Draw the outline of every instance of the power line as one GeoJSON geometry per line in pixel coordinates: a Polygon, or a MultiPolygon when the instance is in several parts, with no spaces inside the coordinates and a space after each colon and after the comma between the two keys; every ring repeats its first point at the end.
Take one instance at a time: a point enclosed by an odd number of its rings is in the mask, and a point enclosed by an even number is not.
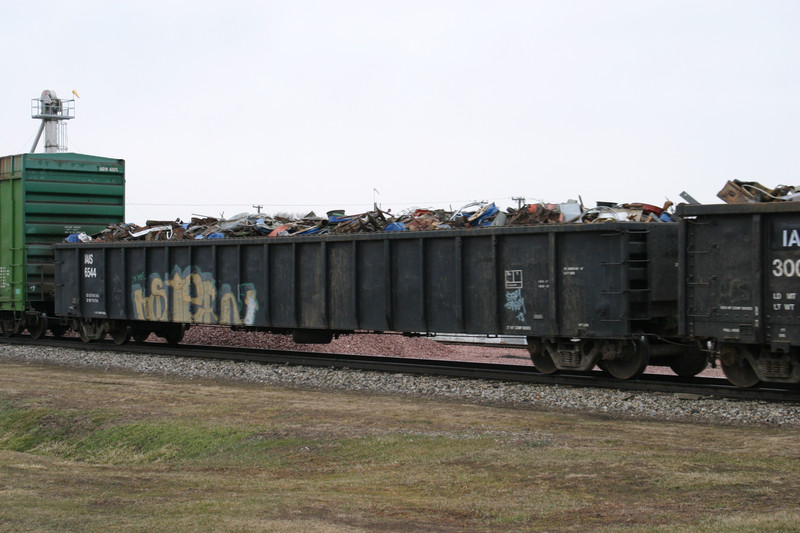
{"type": "MultiPolygon", "coordinates": [[[[157,207],[256,207],[255,205],[242,203],[142,203],[129,201],[127,202],[138,206],[157,207]]],[[[310,205],[324,207],[335,207],[343,205],[372,205],[366,202],[350,202],[346,201],[330,204],[322,204],[311,201],[300,204],[261,204],[261,208],[306,207],[310,205]]],[[[432,201],[398,201],[397,204],[404,205],[452,204],[463,204],[476,201],[476,198],[471,199],[432,201]]],[[[510,200],[517,201],[518,197],[503,197],[494,199],[495,201],[504,200],[510,200]]]]}

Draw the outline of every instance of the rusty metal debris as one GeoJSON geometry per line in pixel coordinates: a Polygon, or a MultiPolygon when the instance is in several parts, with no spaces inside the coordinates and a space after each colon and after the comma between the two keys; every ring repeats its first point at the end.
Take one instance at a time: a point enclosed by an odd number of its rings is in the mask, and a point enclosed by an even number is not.
{"type": "Polygon", "coordinates": [[[599,203],[597,207],[587,209],[579,202],[572,200],[559,204],[541,203],[525,204],[502,211],[492,202],[473,202],[453,211],[438,209],[413,209],[397,214],[379,209],[347,216],[343,211],[330,211],[323,217],[312,212],[301,218],[242,213],[230,218],[222,219],[212,217],[192,218],[190,222],[148,220],[142,227],[135,224],[114,224],[92,237],[74,234],[67,238],[67,242],[83,242],[90,240],[109,242],[138,240],[151,241],[284,236],[345,234],[402,231],[432,231],[504,226],[527,226],[543,224],[598,223],[613,221],[659,222],[674,220],[668,209],[673,205],[670,201],[662,208],[645,204],[623,204],[599,203]]]}
{"type": "Polygon", "coordinates": [[[737,180],[730,180],[717,195],[723,201],[734,204],[741,203],[754,203],[780,201],[795,201],[800,199],[800,189],[793,186],[779,185],[773,189],[764,186],[757,182],[749,182],[737,180]]]}
{"type": "MultiPolygon", "coordinates": [[[[268,237],[386,232],[395,231],[433,231],[464,228],[507,226],[528,226],[546,224],[600,223],[617,221],[646,222],[654,223],[676,221],[672,202],[668,201],[661,207],[640,203],[619,204],[608,202],[598,202],[596,207],[586,209],[581,202],[573,200],[556,204],[544,202],[525,204],[523,198],[514,198],[520,201],[518,207],[501,210],[492,202],[473,202],[453,211],[438,209],[411,209],[397,215],[377,208],[365,213],[347,215],[341,210],[330,211],[323,217],[312,212],[301,218],[244,213],[225,219],[211,217],[193,218],[188,224],[181,221],[147,221],[143,227],[133,224],[114,224],[92,237],[83,233],[67,236],[66,242],[146,240],[150,241],[253,237],[268,237]]],[[[780,185],[771,189],[756,182],[730,180],[717,196],[728,203],[749,203],[783,201],[800,201],[800,187],[780,185]]],[[[688,201],[697,202],[684,191],[681,196],[688,201]]]]}

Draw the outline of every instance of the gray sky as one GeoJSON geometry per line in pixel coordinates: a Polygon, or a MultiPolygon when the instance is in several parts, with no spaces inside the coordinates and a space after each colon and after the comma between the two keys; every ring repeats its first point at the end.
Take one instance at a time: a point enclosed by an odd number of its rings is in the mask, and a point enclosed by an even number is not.
{"type": "Polygon", "coordinates": [[[0,155],[29,151],[38,126],[30,117],[30,100],[50,88],[66,99],[77,89],[76,118],[69,123],[69,150],[127,160],[127,220],[190,218],[191,213],[230,216],[262,203],[266,212],[321,213],[334,208],[365,212],[375,199],[385,208],[459,206],[473,200],[495,201],[502,206],[513,205],[512,197],[558,202],[580,196],[588,207],[599,201],[661,203],[685,190],[703,202],[717,202],[715,195],[728,179],[754,180],[769,186],[800,183],[800,1],[621,1],[435,1],[262,1],[194,2],[8,1],[0,7],[3,82],[0,86],[0,155]]]}

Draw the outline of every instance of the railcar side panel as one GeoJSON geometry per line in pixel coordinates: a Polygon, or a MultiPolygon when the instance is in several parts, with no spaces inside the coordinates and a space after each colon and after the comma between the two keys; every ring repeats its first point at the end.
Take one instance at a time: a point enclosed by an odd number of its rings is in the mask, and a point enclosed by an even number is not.
{"type": "Polygon", "coordinates": [[[423,259],[421,275],[425,281],[422,293],[423,303],[425,310],[425,331],[444,331],[454,328],[464,328],[463,319],[460,312],[463,307],[463,276],[461,269],[463,263],[460,256],[463,238],[441,238],[420,241],[421,251],[423,259]]]}
{"type": "Polygon", "coordinates": [[[764,266],[764,274],[766,278],[764,311],[766,335],[770,342],[775,345],[800,346],[800,212],[791,214],[785,213],[776,214],[770,219],[766,229],[768,236],[765,247],[766,264],[764,266]]]}
{"type": "Polygon", "coordinates": [[[800,346],[800,228],[800,202],[734,205],[683,206],[682,238],[685,242],[682,298],[686,303],[682,330],[699,337],[712,337],[724,342],[800,346]]]}
{"type": "Polygon", "coordinates": [[[681,224],[681,237],[684,268],[681,274],[681,332],[718,343],[721,364],[729,380],[740,386],[751,386],[759,381],[796,383],[800,381],[800,230],[800,202],[774,202],[770,203],[697,206],[683,206],[679,212],[685,218],[681,224]]]}
{"type": "Polygon", "coordinates": [[[58,301],[58,312],[75,317],[195,324],[222,324],[282,330],[298,329],[349,331],[356,330],[523,335],[545,337],[624,337],[647,329],[651,313],[649,284],[656,270],[648,256],[647,237],[653,232],[674,243],[678,231],[674,224],[615,223],[598,225],[558,226],[340,236],[58,245],[56,249],[66,296],[58,301]]]}
{"type": "Polygon", "coordinates": [[[385,241],[390,245],[388,252],[390,267],[387,285],[391,292],[391,302],[389,310],[391,319],[390,328],[399,331],[428,331],[425,326],[426,310],[425,306],[424,251],[424,243],[423,239],[394,239],[385,241]]]}
{"type": "Polygon", "coordinates": [[[295,287],[297,271],[297,266],[295,255],[297,243],[292,242],[278,243],[274,246],[269,246],[269,262],[266,277],[269,281],[269,293],[262,296],[266,298],[264,305],[268,305],[271,324],[277,327],[284,327],[289,328],[296,327],[296,296],[295,287]]]}
{"type": "Polygon", "coordinates": [[[24,235],[22,229],[24,223],[23,196],[21,169],[17,172],[12,163],[16,162],[21,167],[22,156],[0,159],[0,311],[21,311],[25,310],[24,235]]]}
{"type": "Polygon", "coordinates": [[[498,329],[500,306],[500,300],[497,291],[498,277],[495,250],[497,240],[495,236],[485,235],[472,235],[461,239],[461,272],[463,277],[461,297],[462,306],[455,318],[463,321],[465,332],[477,332],[488,326],[494,330],[498,329]]]}
{"type": "Polygon", "coordinates": [[[601,233],[592,239],[586,239],[578,234],[565,234],[562,240],[560,253],[561,261],[558,272],[560,296],[559,321],[559,331],[578,337],[610,337],[630,334],[630,310],[628,304],[629,291],[627,284],[629,234],[609,230],[601,233]]]}
{"type": "Polygon", "coordinates": [[[704,217],[686,221],[687,248],[684,252],[687,271],[686,288],[687,315],[690,334],[699,337],[714,337],[721,340],[749,343],[759,343],[763,341],[763,332],[761,317],[762,304],[761,285],[762,281],[761,266],[763,259],[760,248],[761,238],[760,216],[724,216],[704,217]]]}
{"type": "MultiPolygon", "coordinates": [[[[355,299],[350,300],[345,309],[355,308],[356,324],[356,329],[362,329],[382,331],[392,329],[390,313],[390,308],[393,297],[390,291],[390,251],[389,243],[381,239],[352,240],[353,253],[356,259],[349,263],[343,263],[337,270],[349,268],[349,264],[356,264],[356,270],[352,272],[352,284],[356,286],[354,290],[348,290],[346,298],[350,298],[350,294],[355,295],[355,299]]],[[[333,308],[335,313],[341,311],[339,307],[333,308]]],[[[342,273],[338,278],[347,274],[342,273]]]]}
{"type": "Polygon", "coordinates": [[[452,333],[509,334],[544,337],[623,337],[649,329],[654,313],[650,284],[662,277],[674,279],[674,264],[648,249],[647,237],[657,233],[661,241],[675,241],[677,230],[674,224],[620,224],[557,226],[421,233],[356,235],[347,237],[252,239],[116,243],[92,243],[56,246],[63,292],[56,311],[67,316],[121,320],[250,326],[274,329],[361,330],[452,333]]]}
{"type": "Polygon", "coordinates": [[[493,280],[492,293],[497,295],[492,309],[498,323],[497,328],[507,334],[533,335],[535,331],[547,334],[554,330],[553,326],[555,318],[551,313],[547,292],[552,273],[552,266],[559,258],[549,252],[548,246],[551,236],[556,237],[556,233],[545,233],[512,235],[496,240],[490,253],[496,257],[491,273],[493,280]]]}

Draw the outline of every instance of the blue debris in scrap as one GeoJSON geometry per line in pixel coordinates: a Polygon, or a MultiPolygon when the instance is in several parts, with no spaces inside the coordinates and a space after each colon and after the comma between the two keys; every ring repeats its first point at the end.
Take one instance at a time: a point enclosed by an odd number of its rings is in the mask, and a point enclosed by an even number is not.
{"type": "Polygon", "coordinates": [[[677,220],[670,209],[673,203],[667,202],[662,208],[644,204],[620,204],[598,203],[598,207],[586,209],[581,203],[572,200],[559,204],[541,203],[527,204],[521,201],[517,208],[499,209],[495,203],[483,202],[472,202],[455,211],[414,208],[397,214],[377,208],[368,212],[347,216],[343,210],[330,211],[323,217],[310,213],[302,217],[271,216],[261,213],[242,213],[226,219],[212,217],[194,218],[188,223],[181,221],[149,221],[143,226],[132,224],[116,224],[91,237],[84,234],[71,234],[64,240],[74,243],[96,240],[102,241],[212,239],[250,237],[310,236],[314,235],[417,231],[433,231],[508,226],[528,226],[544,224],[597,223],[616,221],[651,222],[659,223],[677,220]]]}

